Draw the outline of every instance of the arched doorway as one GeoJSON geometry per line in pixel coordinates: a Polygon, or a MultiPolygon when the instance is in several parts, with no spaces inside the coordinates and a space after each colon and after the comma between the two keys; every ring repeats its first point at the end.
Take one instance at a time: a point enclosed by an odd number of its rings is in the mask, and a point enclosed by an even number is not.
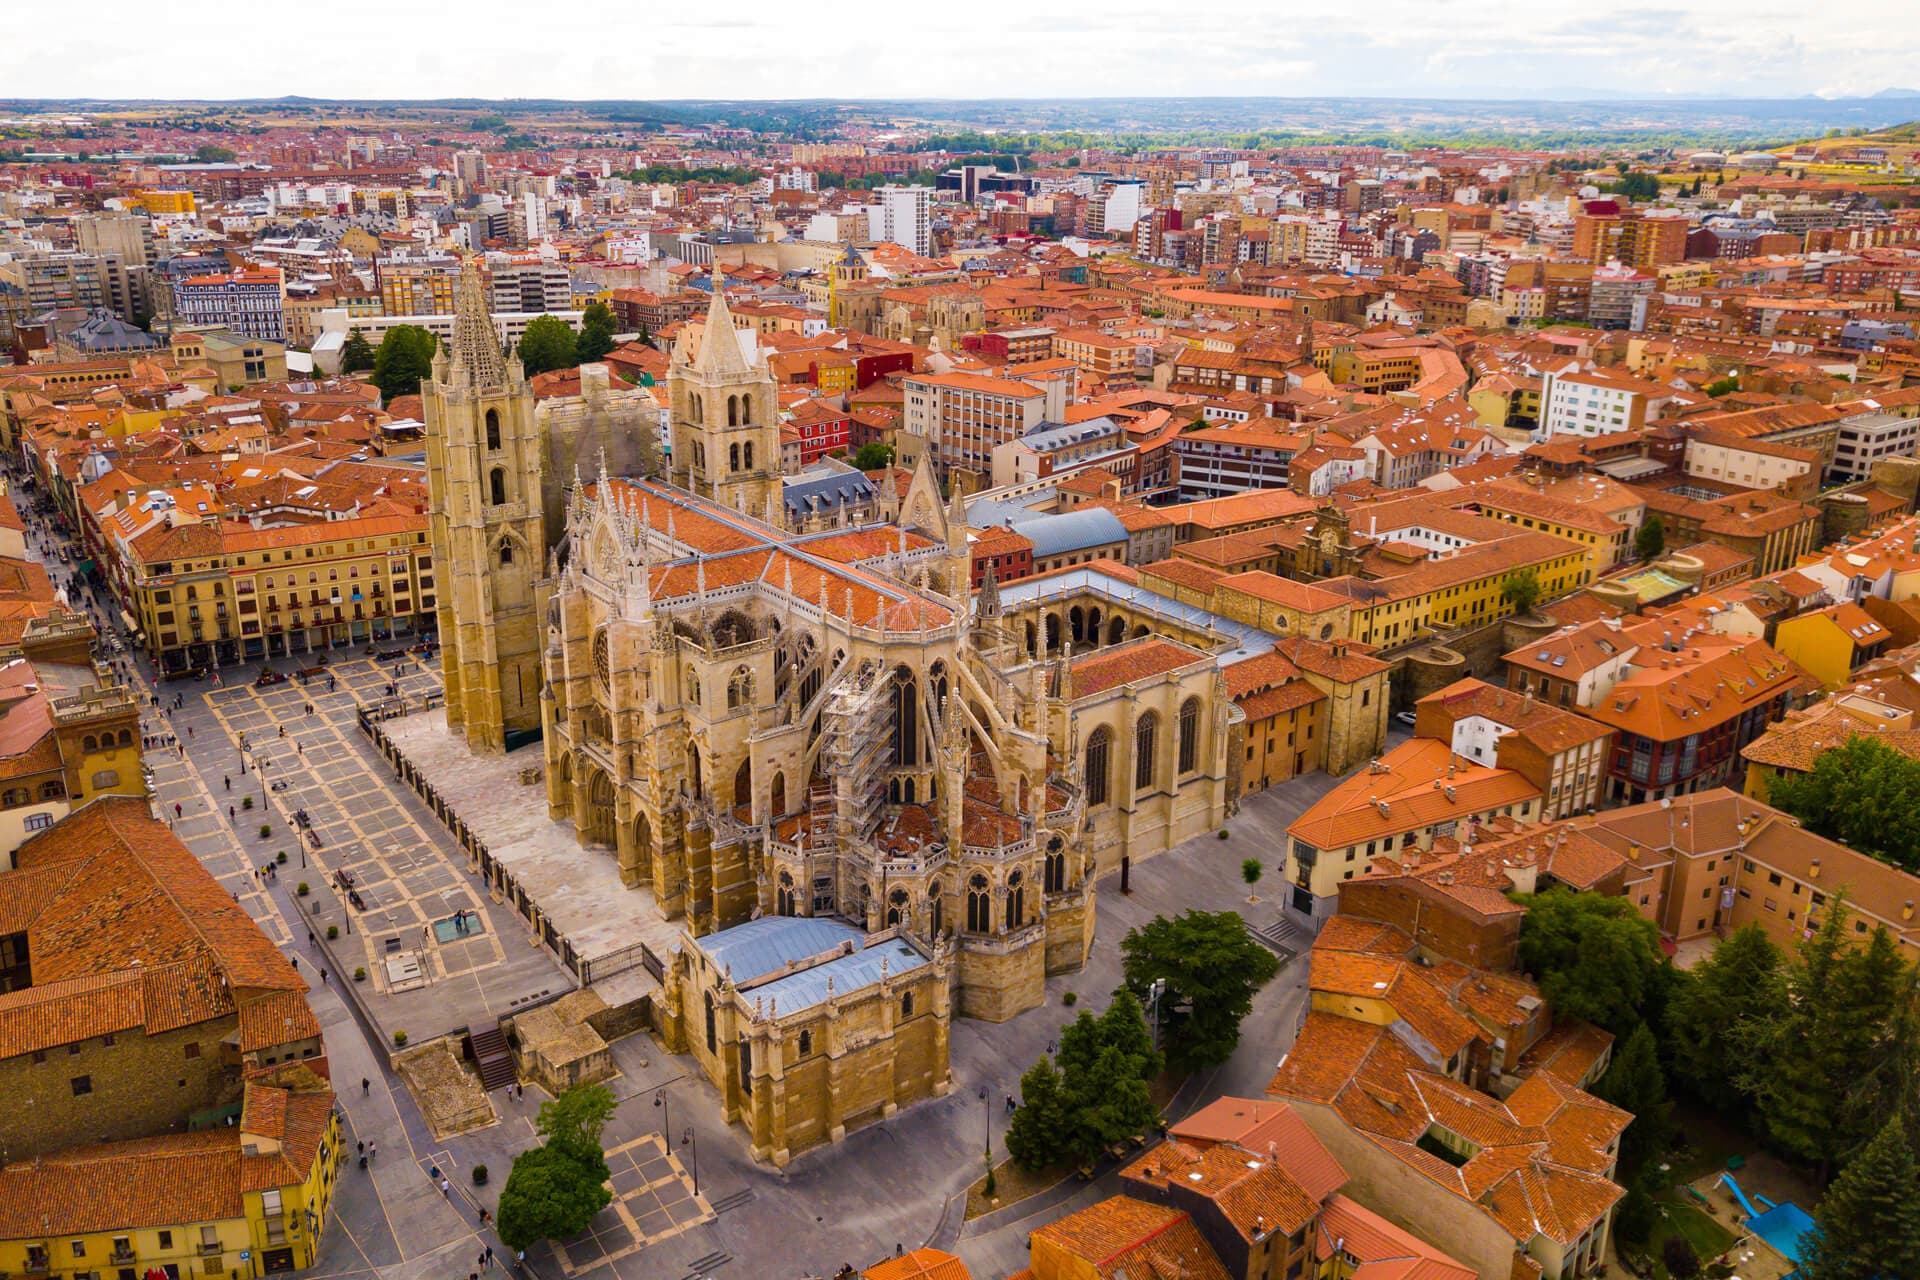
{"type": "Polygon", "coordinates": [[[615,844],[615,793],[612,781],[603,770],[594,767],[588,776],[586,827],[584,833],[585,843],[611,846],[615,844]]]}
{"type": "Polygon", "coordinates": [[[787,814],[786,786],[783,772],[776,772],[771,783],[769,814],[770,818],[779,818],[787,814]]]}
{"type": "Polygon", "coordinates": [[[752,821],[752,770],[750,758],[742,761],[734,776],[733,785],[733,803],[737,816],[746,821],[752,821]]]}
{"type": "Polygon", "coordinates": [[[1108,643],[1112,645],[1121,643],[1126,637],[1126,623],[1124,617],[1115,616],[1109,621],[1108,632],[1108,643]]]}

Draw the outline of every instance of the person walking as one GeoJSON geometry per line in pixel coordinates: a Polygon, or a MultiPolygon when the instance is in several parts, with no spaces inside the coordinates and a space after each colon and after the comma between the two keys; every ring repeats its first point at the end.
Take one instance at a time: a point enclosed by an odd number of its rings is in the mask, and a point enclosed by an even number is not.
{"type": "Polygon", "coordinates": [[[183,816],[183,811],[182,806],[178,801],[174,805],[176,813],[176,818],[183,816]]]}
{"type": "Polygon", "coordinates": [[[370,1161],[374,1161],[377,1157],[377,1142],[370,1141],[368,1145],[368,1156],[370,1161]]]}

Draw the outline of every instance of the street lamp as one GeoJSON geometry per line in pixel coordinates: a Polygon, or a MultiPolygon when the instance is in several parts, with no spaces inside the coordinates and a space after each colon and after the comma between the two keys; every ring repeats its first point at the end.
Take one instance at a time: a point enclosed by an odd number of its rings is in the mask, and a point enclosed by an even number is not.
{"type": "Polygon", "coordinates": [[[699,1194],[699,1183],[697,1153],[697,1140],[693,1129],[689,1126],[683,1133],[682,1146],[690,1146],[693,1183],[693,1192],[696,1198],[699,1194]]]}
{"type": "Polygon", "coordinates": [[[657,1091],[653,1099],[653,1105],[657,1108],[663,1109],[663,1122],[661,1128],[663,1143],[670,1149],[672,1144],[671,1133],[671,1126],[670,1105],[663,1091],[657,1091]]]}
{"type": "Polygon", "coordinates": [[[1150,1019],[1153,1047],[1156,1055],[1158,1051],[1158,1037],[1160,1020],[1159,1005],[1166,989],[1166,979],[1157,977],[1150,984],[1146,1006],[1150,1019]]]}

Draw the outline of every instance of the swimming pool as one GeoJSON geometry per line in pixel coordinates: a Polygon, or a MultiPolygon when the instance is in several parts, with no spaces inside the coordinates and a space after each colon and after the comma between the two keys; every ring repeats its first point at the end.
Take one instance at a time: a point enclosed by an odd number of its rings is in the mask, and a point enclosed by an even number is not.
{"type": "Polygon", "coordinates": [[[1815,1229],[1811,1216],[1791,1202],[1777,1204],[1765,1212],[1749,1219],[1745,1226],[1775,1250],[1797,1266],[1800,1262],[1800,1238],[1806,1233],[1815,1229]]]}

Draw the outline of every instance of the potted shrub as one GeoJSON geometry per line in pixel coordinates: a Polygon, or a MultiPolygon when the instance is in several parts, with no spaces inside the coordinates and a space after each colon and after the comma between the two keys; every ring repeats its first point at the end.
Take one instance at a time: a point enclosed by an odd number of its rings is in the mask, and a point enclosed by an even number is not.
{"type": "Polygon", "coordinates": [[[251,810],[254,806],[254,801],[251,795],[243,796],[241,804],[242,810],[251,810]]]}
{"type": "Polygon", "coordinates": [[[309,896],[310,888],[308,882],[303,881],[298,883],[296,890],[297,895],[303,897],[309,896]]]}
{"type": "Polygon", "coordinates": [[[404,1047],[408,1040],[408,1033],[403,1029],[397,1029],[392,1034],[392,1038],[393,1042],[396,1047],[404,1047]]]}
{"type": "Polygon", "coordinates": [[[471,1173],[472,1181],[475,1186],[486,1185],[489,1174],[488,1166],[483,1163],[474,1165],[471,1173]]]}
{"type": "Polygon", "coordinates": [[[270,824],[262,823],[259,829],[259,834],[260,838],[265,839],[269,837],[271,833],[271,828],[270,824]]]}
{"type": "Polygon", "coordinates": [[[285,865],[288,861],[288,855],[286,851],[282,850],[276,854],[276,862],[281,865],[285,865]]]}
{"type": "Polygon", "coordinates": [[[1064,1005],[1071,1006],[1077,1002],[1077,993],[1070,990],[1063,993],[1062,1000],[1064,1005]]]}
{"type": "Polygon", "coordinates": [[[352,979],[356,982],[363,982],[366,978],[366,969],[362,966],[357,966],[354,970],[352,979]]]}
{"type": "Polygon", "coordinates": [[[327,926],[326,936],[329,941],[337,939],[339,932],[339,926],[331,924],[327,926]]]}

